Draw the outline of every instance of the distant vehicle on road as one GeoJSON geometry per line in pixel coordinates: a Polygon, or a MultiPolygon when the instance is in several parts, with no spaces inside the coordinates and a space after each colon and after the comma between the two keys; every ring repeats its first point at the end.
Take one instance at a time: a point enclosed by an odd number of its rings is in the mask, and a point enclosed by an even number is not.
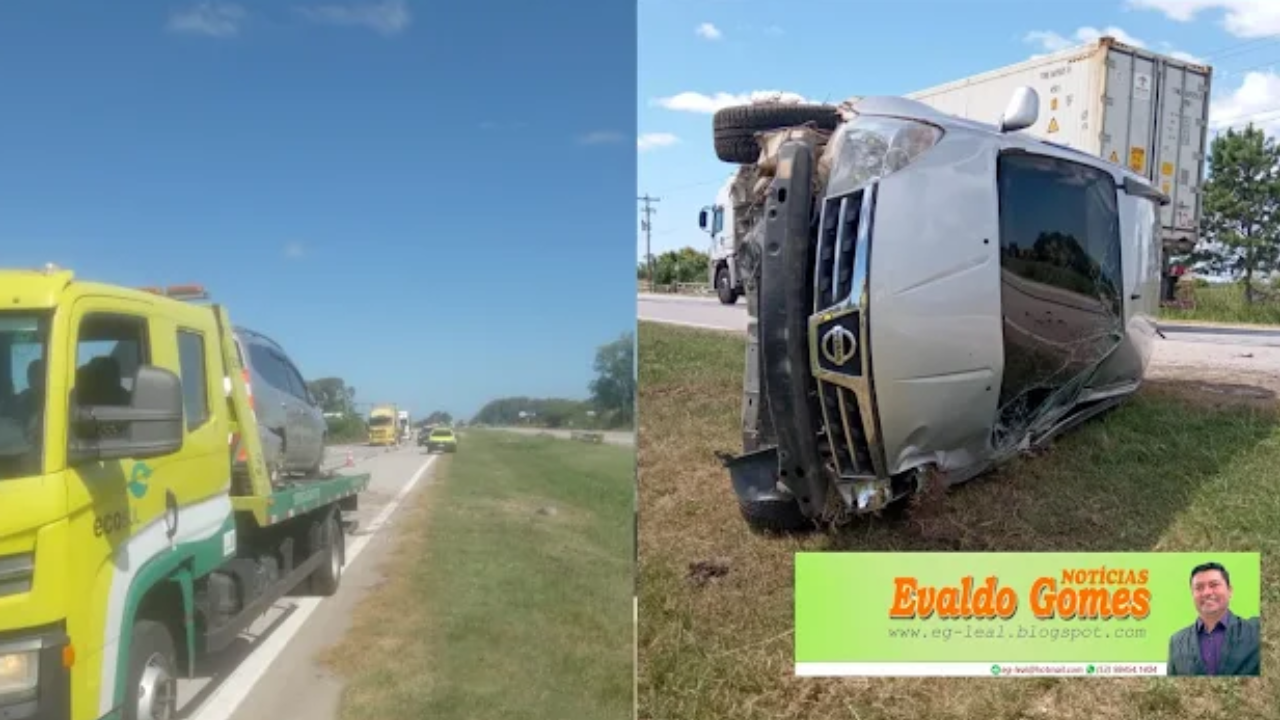
{"type": "Polygon", "coordinates": [[[400,440],[399,413],[397,406],[392,404],[376,405],[371,409],[368,420],[368,441],[370,445],[392,447],[398,445],[400,440]]]}
{"type": "Polygon", "coordinates": [[[428,453],[441,452],[456,452],[458,443],[457,438],[452,429],[447,427],[435,427],[426,436],[425,444],[421,440],[420,443],[426,446],[428,453]]]}
{"type": "Polygon", "coordinates": [[[406,442],[411,439],[413,430],[409,411],[405,410],[398,410],[398,418],[400,430],[400,434],[399,438],[401,442],[406,442]]]}

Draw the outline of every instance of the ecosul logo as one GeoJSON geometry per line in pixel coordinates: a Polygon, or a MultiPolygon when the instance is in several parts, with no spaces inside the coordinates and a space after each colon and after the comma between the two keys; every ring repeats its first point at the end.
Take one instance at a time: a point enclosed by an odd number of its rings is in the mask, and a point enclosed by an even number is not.
{"type": "Polygon", "coordinates": [[[857,341],[852,332],[840,325],[836,325],[826,332],[821,339],[820,348],[823,355],[827,360],[837,366],[842,366],[855,356],[857,349],[857,341]]]}
{"type": "MultiPolygon", "coordinates": [[[[105,513],[95,516],[93,526],[93,532],[96,537],[109,536],[128,530],[139,523],[139,518],[136,508],[128,507],[122,509],[105,513]]],[[[144,463],[135,463],[131,469],[127,487],[129,494],[134,498],[140,500],[146,496],[149,490],[149,482],[152,472],[149,466],[144,463]]]]}

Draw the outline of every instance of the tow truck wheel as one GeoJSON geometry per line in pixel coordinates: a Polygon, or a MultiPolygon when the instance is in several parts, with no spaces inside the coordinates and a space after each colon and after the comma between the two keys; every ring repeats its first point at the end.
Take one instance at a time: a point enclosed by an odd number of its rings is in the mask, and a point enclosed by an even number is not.
{"type": "Polygon", "coordinates": [[[317,522],[311,529],[312,547],[320,549],[325,555],[325,559],[309,578],[311,594],[321,596],[331,596],[336,593],[340,585],[345,558],[345,549],[344,536],[337,516],[335,513],[325,520],[317,522]]]}
{"type": "Polygon", "coordinates": [[[716,288],[718,297],[721,303],[725,305],[732,305],[736,303],[739,296],[737,290],[731,285],[728,269],[722,266],[717,270],[716,277],[716,288]]]}
{"type": "Polygon", "coordinates": [[[123,720],[170,720],[177,716],[177,668],[175,643],[166,625],[153,620],[139,619],[134,623],[130,642],[127,691],[123,711],[123,720]]]}
{"type": "Polygon", "coordinates": [[[760,533],[784,534],[811,531],[816,528],[815,524],[803,514],[798,503],[794,500],[781,500],[747,501],[739,500],[740,512],[752,531],[760,533]]]}

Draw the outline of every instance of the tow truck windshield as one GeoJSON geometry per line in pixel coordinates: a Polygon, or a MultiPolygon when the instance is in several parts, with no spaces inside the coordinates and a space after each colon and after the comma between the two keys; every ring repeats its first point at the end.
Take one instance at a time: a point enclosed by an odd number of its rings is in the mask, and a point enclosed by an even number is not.
{"type": "Polygon", "coordinates": [[[0,481],[42,474],[42,424],[45,404],[46,358],[48,323],[46,316],[30,313],[0,312],[0,481]]]}

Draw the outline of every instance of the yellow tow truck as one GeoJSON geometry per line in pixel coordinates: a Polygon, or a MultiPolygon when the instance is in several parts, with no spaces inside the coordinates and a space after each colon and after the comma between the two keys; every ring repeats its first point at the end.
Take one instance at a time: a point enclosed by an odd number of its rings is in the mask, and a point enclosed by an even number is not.
{"type": "Polygon", "coordinates": [[[345,531],[369,475],[319,475],[273,483],[265,464],[249,387],[225,308],[183,300],[204,299],[203,288],[189,286],[150,291],[77,280],[71,272],[50,267],[42,271],[0,270],[4,301],[0,309],[0,718],[58,720],[173,718],[177,711],[177,678],[192,674],[204,654],[226,647],[277,599],[298,588],[321,597],[336,592],[345,562],[345,531]],[[241,454],[248,472],[233,472],[241,454]]]}

